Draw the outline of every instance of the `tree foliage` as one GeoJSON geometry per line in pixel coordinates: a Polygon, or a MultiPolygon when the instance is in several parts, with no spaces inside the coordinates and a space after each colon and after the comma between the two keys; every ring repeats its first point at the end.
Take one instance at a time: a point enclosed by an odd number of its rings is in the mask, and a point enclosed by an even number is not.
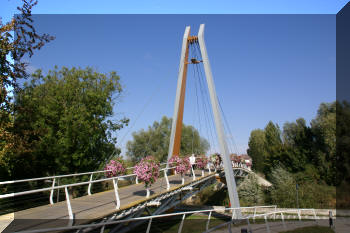
{"type": "Polygon", "coordinates": [[[26,70],[27,64],[23,58],[27,56],[31,57],[35,51],[41,49],[45,44],[54,39],[54,37],[47,34],[41,34],[37,33],[33,25],[33,20],[31,16],[32,8],[39,2],[32,0],[23,0],[23,5],[17,8],[20,12],[20,14],[15,15],[10,22],[4,24],[0,21],[0,108],[0,176],[5,178],[9,176],[9,171],[13,168],[13,164],[10,164],[10,156],[6,156],[13,151],[29,152],[30,148],[26,141],[28,131],[17,134],[14,127],[14,114],[15,106],[13,101],[13,97],[20,89],[18,84],[18,80],[27,78],[29,75],[26,70]]]}
{"type": "Polygon", "coordinates": [[[23,90],[16,95],[15,102],[16,106],[14,126],[16,134],[21,135],[30,149],[26,151],[13,150],[6,154],[10,160],[9,164],[15,165],[10,170],[17,178],[22,177],[41,176],[51,174],[73,173],[95,169],[108,158],[115,149],[116,138],[112,136],[112,132],[121,128],[128,122],[127,118],[113,121],[109,118],[113,116],[113,100],[118,97],[122,90],[119,80],[119,76],[114,71],[107,74],[98,73],[91,68],[82,69],[78,68],[69,69],[64,67],[59,71],[57,67],[44,76],[40,69],[32,75],[31,82],[26,84],[23,90]]]}
{"type": "Polygon", "coordinates": [[[13,95],[8,92],[19,90],[18,79],[28,78],[28,74],[26,71],[27,63],[23,61],[22,57],[27,56],[31,57],[34,53],[35,50],[39,50],[48,42],[54,39],[54,37],[47,34],[38,34],[33,25],[32,13],[32,8],[39,2],[35,0],[23,0],[23,4],[22,7],[16,7],[21,13],[15,15],[10,22],[4,24],[0,21],[0,44],[1,48],[0,53],[0,63],[1,67],[0,72],[1,80],[0,87],[1,89],[0,94],[1,104],[0,106],[2,111],[11,112],[11,98],[13,95]]]}
{"type": "Polygon", "coordinates": [[[307,181],[315,180],[319,182],[324,182],[330,185],[335,185],[339,184],[336,175],[337,168],[336,146],[336,110],[337,103],[322,103],[319,108],[316,117],[310,123],[310,127],[302,117],[293,122],[286,122],[283,126],[283,131],[281,131],[278,125],[270,121],[266,126],[264,130],[258,129],[252,131],[250,136],[248,153],[253,159],[253,167],[256,171],[263,172],[267,177],[271,176],[271,172],[275,166],[282,165],[290,172],[296,175],[297,179],[307,181]]]}
{"type": "Polygon", "coordinates": [[[237,188],[240,200],[241,205],[246,206],[260,205],[264,203],[264,194],[262,188],[258,183],[256,176],[252,174],[247,175],[237,188]]]}
{"type": "Polygon", "coordinates": [[[248,145],[249,147],[247,152],[251,157],[253,161],[254,161],[252,165],[254,170],[259,172],[263,172],[263,167],[264,169],[263,163],[265,159],[266,155],[265,146],[265,132],[260,129],[256,129],[251,132],[248,145]]]}
{"type": "MultiPolygon", "coordinates": [[[[150,125],[147,131],[143,129],[137,132],[133,132],[133,140],[127,142],[127,150],[126,155],[134,161],[138,161],[142,158],[148,155],[152,155],[156,157],[160,162],[165,162],[167,159],[172,121],[171,118],[166,118],[168,117],[164,116],[160,122],[155,121],[151,127],[150,125]]],[[[204,154],[208,150],[209,146],[208,142],[204,138],[200,137],[199,132],[192,126],[183,124],[182,129],[180,151],[181,155],[186,155],[194,153],[197,154],[204,154]]]]}

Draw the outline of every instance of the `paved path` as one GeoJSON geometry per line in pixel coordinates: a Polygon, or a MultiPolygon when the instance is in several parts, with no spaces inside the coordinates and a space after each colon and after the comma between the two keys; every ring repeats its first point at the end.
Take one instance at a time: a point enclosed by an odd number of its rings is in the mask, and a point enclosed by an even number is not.
{"type": "MultiPolygon", "coordinates": [[[[77,198],[71,200],[72,209],[76,219],[76,223],[80,224],[90,222],[95,219],[97,220],[122,210],[127,209],[140,203],[146,200],[146,191],[143,183],[139,183],[123,187],[118,189],[121,203],[120,210],[116,210],[116,206],[114,190],[102,192],[77,198]]],[[[52,205],[46,205],[16,212],[14,214],[15,221],[4,231],[9,232],[32,229],[43,228],[57,227],[57,225],[67,225],[69,216],[68,215],[66,200],[52,205]]],[[[160,178],[150,187],[151,193],[150,198],[153,198],[162,193],[167,192],[166,187],[166,182],[164,178],[160,178]]],[[[168,176],[170,184],[170,190],[174,190],[181,186],[181,179],[180,175],[175,175],[171,176],[168,176]]],[[[191,176],[187,175],[185,177],[185,185],[193,181],[191,176]]],[[[196,171],[196,180],[201,179],[201,171],[196,171]]],[[[205,177],[212,174],[205,172],[205,177]]]]}

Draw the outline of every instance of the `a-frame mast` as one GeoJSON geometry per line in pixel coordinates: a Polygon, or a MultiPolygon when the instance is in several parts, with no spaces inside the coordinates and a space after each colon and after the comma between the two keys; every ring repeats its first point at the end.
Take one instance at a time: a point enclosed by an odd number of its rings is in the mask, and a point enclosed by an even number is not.
{"type": "MultiPolygon", "coordinates": [[[[238,195],[229,152],[227,145],[218,102],[208,56],[204,40],[204,24],[201,23],[198,36],[190,36],[190,26],[186,27],[183,39],[178,78],[174,112],[168,154],[168,161],[174,155],[179,155],[180,151],[181,133],[184,108],[184,104],[186,84],[187,69],[190,43],[196,42],[198,41],[203,62],[205,74],[209,91],[210,98],[215,124],[216,132],[217,132],[220,149],[223,159],[224,168],[227,185],[228,187],[229,197],[232,207],[238,208],[240,207],[238,195]]],[[[236,219],[241,217],[241,211],[237,210],[235,215],[236,219]]]]}
{"type": "Polygon", "coordinates": [[[179,67],[179,72],[178,76],[177,89],[175,101],[175,105],[171,131],[169,147],[168,156],[168,161],[174,155],[179,155],[180,151],[181,136],[183,116],[186,85],[187,73],[188,60],[189,50],[189,42],[188,40],[190,36],[190,28],[191,27],[187,26],[184,34],[182,46],[180,62],[179,67]]]}

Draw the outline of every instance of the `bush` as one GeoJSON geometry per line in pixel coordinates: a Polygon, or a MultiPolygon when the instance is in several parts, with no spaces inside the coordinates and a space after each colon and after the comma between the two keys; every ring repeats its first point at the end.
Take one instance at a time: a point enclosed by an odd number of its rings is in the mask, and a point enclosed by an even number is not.
{"type": "Polygon", "coordinates": [[[240,200],[241,205],[246,206],[259,205],[264,203],[264,194],[262,189],[260,185],[258,184],[257,179],[255,175],[249,174],[248,176],[244,178],[244,179],[238,187],[238,192],[240,200]]]}

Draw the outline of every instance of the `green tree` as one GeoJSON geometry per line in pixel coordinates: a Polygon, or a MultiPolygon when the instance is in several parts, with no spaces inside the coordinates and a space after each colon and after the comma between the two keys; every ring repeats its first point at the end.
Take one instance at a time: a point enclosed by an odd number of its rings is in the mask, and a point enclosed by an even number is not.
{"type": "Polygon", "coordinates": [[[258,184],[256,176],[252,174],[249,174],[242,182],[238,187],[238,192],[240,200],[241,205],[246,206],[250,206],[263,204],[264,202],[264,194],[261,186],[258,184]]]}
{"type": "Polygon", "coordinates": [[[0,19],[0,176],[8,180],[10,177],[11,164],[9,164],[10,156],[19,151],[26,152],[30,150],[28,145],[23,137],[29,132],[23,132],[17,135],[14,131],[14,111],[15,107],[13,101],[13,97],[16,92],[20,90],[17,80],[27,78],[29,75],[26,70],[27,64],[22,58],[27,56],[31,57],[35,51],[43,47],[45,44],[54,39],[54,37],[47,34],[41,34],[37,33],[33,25],[33,20],[31,16],[32,8],[39,2],[34,0],[23,0],[23,5],[16,8],[21,12],[11,19],[11,21],[4,24],[0,19]]]}
{"type": "Polygon", "coordinates": [[[304,171],[307,164],[313,160],[313,155],[312,151],[313,147],[313,135],[310,127],[306,126],[306,121],[302,118],[298,118],[295,123],[293,121],[292,123],[286,122],[283,127],[283,143],[284,141],[283,149],[283,160],[281,161],[284,165],[291,172],[295,172],[304,171]]]}
{"type": "MultiPolygon", "coordinates": [[[[142,158],[148,155],[152,155],[156,157],[159,161],[165,162],[167,158],[168,153],[172,119],[165,116],[163,116],[160,122],[155,121],[151,127],[150,125],[147,131],[143,129],[139,131],[132,134],[133,140],[127,142],[127,150],[126,155],[134,161],[138,161],[142,158]]],[[[180,151],[181,155],[186,155],[194,153],[198,154],[202,154],[207,151],[209,147],[209,143],[204,138],[200,137],[199,132],[192,126],[183,124],[182,129],[180,151]]]]}
{"type": "Polygon", "coordinates": [[[122,90],[119,77],[114,71],[107,74],[98,73],[91,68],[82,69],[78,68],[69,69],[64,67],[59,71],[56,66],[54,70],[50,70],[45,77],[40,69],[34,73],[30,83],[26,84],[24,89],[16,95],[15,128],[18,134],[25,132],[32,132],[25,137],[31,148],[31,152],[16,153],[11,159],[11,164],[15,164],[13,171],[17,177],[41,176],[51,174],[72,173],[97,169],[115,149],[116,138],[112,136],[113,132],[123,127],[129,121],[125,118],[112,121],[113,111],[113,101],[118,98],[122,90]]]}
{"type": "Polygon", "coordinates": [[[290,174],[287,170],[280,166],[276,166],[271,172],[271,180],[273,185],[271,186],[270,195],[273,204],[276,204],[281,207],[288,207],[286,208],[296,207],[296,182],[294,178],[291,173],[290,174]]]}
{"type": "Polygon", "coordinates": [[[263,172],[264,168],[264,161],[266,156],[265,143],[265,132],[260,129],[256,129],[251,132],[248,144],[249,148],[247,151],[248,155],[252,158],[253,162],[253,169],[258,172],[263,172]]]}
{"type": "Polygon", "coordinates": [[[266,126],[264,130],[265,134],[265,144],[266,158],[264,162],[264,172],[265,174],[269,174],[272,168],[279,164],[281,160],[282,143],[281,136],[281,132],[279,126],[270,121],[266,126]]]}
{"type": "Polygon", "coordinates": [[[315,139],[315,150],[314,152],[316,156],[315,161],[315,165],[320,169],[321,178],[329,184],[336,184],[336,176],[337,170],[336,166],[337,162],[336,155],[336,102],[331,103],[321,103],[319,108],[317,114],[316,118],[311,121],[311,129],[314,135],[315,139]]]}

